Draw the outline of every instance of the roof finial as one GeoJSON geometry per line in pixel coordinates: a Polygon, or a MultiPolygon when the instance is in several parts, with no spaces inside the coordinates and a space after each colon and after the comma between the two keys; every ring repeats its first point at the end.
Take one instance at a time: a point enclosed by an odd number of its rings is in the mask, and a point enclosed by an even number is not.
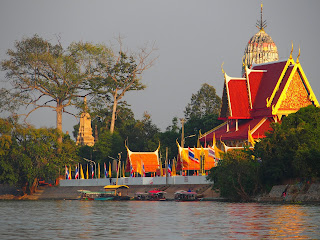
{"type": "Polygon", "coordinates": [[[223,69],[224,61],[221,65],[221,69],[223,74],[225,74],[225,71],[223,69]]]}
{"type": "Polygon", "coordinates": [[[299,52],[296,62],[299,63],[300,51],[300,44],[299,46],[299,52]]]}
{"type": "Polygon", "coordinates": [[[290,59],[292,59],[293,47],[293,40],[292,43],[292,47],[290,55],[290,59]]]}
{"type": "Polygon", "coordinates": [[[265,28],[267,27],[266,20],[263,20],[263,4],[261,1],[261,17],[260,21],[258,20],[256,24],[256,27],[260,29],[260,31],[264,31],[264,27],[265,28]]]}

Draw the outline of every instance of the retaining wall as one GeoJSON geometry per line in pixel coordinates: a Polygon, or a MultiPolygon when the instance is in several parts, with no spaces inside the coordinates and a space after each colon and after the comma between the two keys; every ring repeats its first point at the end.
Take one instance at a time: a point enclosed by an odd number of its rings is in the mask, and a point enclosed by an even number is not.
{"type": "MultiPolygon", "coordinates": [[[[211,184],[206,179],[207,176],[173,176],[171,177],[127,177],[118,179],[118,185],[163,185],[168,184],[172,185],[176,184],[180,185],[185,184],[211,184]]],[[[60,180],[60,187],[83,186],[100,186],[111,185],[116,184],[116,178],[111,178],[111,182],[109,178],[102,178],[98,179],[78,179],[64,180],[60,180]]]]}

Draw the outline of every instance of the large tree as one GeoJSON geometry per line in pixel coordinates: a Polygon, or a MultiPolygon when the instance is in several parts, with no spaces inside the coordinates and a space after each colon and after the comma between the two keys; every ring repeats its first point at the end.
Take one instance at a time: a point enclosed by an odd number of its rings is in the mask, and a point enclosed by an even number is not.
{"type": "Polygon", "coordinates": [[[105,102],[110,108],[111,115],[110,132],[113,133],[117,116],[118,104],[127,105],[123,100],[124,95],[129,91],[142,90],[146,87],[141,81],[141,77],[144,71],[148,69],[153,65],[156,58],[152,58],[152,54],[155,49],[152,46],[150,49],[146,47],[141,49],[136,53],[130,53],[124,50],[122,44],[121,40],[118,41],[120,47],[119,51],[111,51],[111,48],[106,47],[102,48],[100,47],[96,52],[92,52],[92,59],[95,59],[96,69],[95,67],[96,78],[89,80],[89,90],[98,101],[94,102],[105,102]],[[109,54],[109,57],[100,57],[109,54]]]}
{"type": "Polygon", "coordinates": [[[185,112],[184,110],[185,117],[187,120],[193,117],[201,118],[202,117],[206,115],[213,114],[214,114],[218,115],[220,110],[221,104],[221,99],[217,94],[216,96],[216,91],[214,87],[206,83],[202,85],[200,89],[196,94],[192,94],[191,101],[186,107],[185,112]]]}
{"type": "Polygon", "coordinates": [[[31,113],[40,108],[52,108],[56,113],[56,127],[60,135],[59,142],[62,143],[62,112],[68,112],[66,108],[73,105],[75,99],[79,96],[85,80],[87,80],[91,72],[91,65],[90,61],[85,61],[79,52],[80,48],[76,47],[77,43],[72,44],[65,50],[60,43],[54,44],[36,35],[30,38],[25,38],[20,41],[15,42],[14,49],[7,50],[8,59],[1,62],[2,70],[6,71],[6,79],[11,84],[12,88],[2,88],[0,96],[1,109],[13,111],[18,109],[22,106],[26,106],[27,112],[25,115],[26,120],[31,113]]]}

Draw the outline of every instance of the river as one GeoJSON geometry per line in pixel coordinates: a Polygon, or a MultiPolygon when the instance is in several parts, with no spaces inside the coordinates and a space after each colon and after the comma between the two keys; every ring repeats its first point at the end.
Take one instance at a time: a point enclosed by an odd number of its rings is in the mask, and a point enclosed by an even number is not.
{"type": "Polygon", "coordinates": [[[1,222],[0,227],[1,239],[320,239],[320,205],[293,205],[248,203],[204,202],[146,202],[132,201],[114,202],[92,201],[0,201],[0,210],[1,222]]]}

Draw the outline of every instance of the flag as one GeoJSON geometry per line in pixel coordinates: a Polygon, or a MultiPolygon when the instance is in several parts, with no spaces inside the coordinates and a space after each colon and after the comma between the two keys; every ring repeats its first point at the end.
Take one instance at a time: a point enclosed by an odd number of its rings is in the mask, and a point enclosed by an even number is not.
{"type": "Polygon", "coordinates": [[[78,167],[76,165],[75,175],[75,179],[78,179],[79,178],[79,174],[78,167]]]}
{"type": "Polygon", "coordinates": [[[98,163],[98,177],[100,180],[100,163],[98,163]]]}
{"type": "Polygon", "coordinates": [[[86,175],[86,179],[88,179],[89,178],[88,165],[87,163],[86,175]]]}
{"type": "Polygon", "coordinates": [[[145,176],[145,171],[144,162],[142,162],[142,172],[144,178],[145,176]]]}
{"type": "Polygon", "coordinates": [[[104,174],[106,179],[108,176],[107,168],[106,167],[106,163],[104,163],[104,174]]]}
{"type": "Polygon", "coordinates": [[[168,165],[168,176],[171,176],[172,174],[172,170],[170,162],[168,165]]]}
{"type": "Polygon", "coordinates": [[[125,176],[124,164],[122,164],[122,174],[124,178],[125,176]]]}
{"type": "Polygon", "coordinates": [[[67,166],[65,166],[65,173],[66,179],[69,179],[69,171],[67,166]]]}
{"type": "Polygon", "coordinates": [[[80,173],[81,179],[84,179],[84,175],[82,165],[80,165],[80,173]]]}
{"type": "Polygon", "coordinates": [[[255,142],[250,130],[250,126],[249,125],[248,134],[248,143],[249,141],[254,148],[255,142]]]}
{"type": "Polygon", "coordinates": [[[176,171],[175,160],[173,160],[172,171],[172,176],[176,176],[176,171]]]}
{"type": "Polygon", "coordinates": [[[111,162],[109,162],[109,178],[113,177],[112,176],[111,166],[111,162]]]}
{"type": "Polygon", "coordinates": [[[216,156],[215,153],[214,148],[208,145],[208,157],[210,157],[214,159],[215,160],[216,160],[216,156]]]}
{"type": "Polygon", "coordinates": [[[134,177],[134,171],[132,165],[130,163],[130,176],[133,177],[134,177]]]}
{"type": "Polygon", "coordinates": [[[188,148],[188,158],[193,161],[197,163],[199,163],[199,159],[195,158],[195,155],[193,150],[189,148],[191,147],[188,147],[188,148]]]}
{"type": "Polygon", "coordinates": [[[69,178],[69,180],[73,178],[72,177],[71,172],[72,174],[71,166],[69,166],[70,171],[69,176],[68,180],[69,178]]]}
{"type": "Polygon", "coordinates": [[[160,175],[162,178],[163,174],[163,170],[162,166],[161,159],[159,159],[160,163],[159,166],[160,164],[160,175]]]}
{"type": "Polygon", "coordinates": [[[91,170],[92,180],[94,177],[94,173],[93,164],[91,165],[92,171],[91,170]]]}
{"type": "Polygon", "coordinates": [[[142,168],[141,163],[137,162],[137,173],[141,174],[140,175],[141,177],[143,173],[142,172],[142,168]]]}

